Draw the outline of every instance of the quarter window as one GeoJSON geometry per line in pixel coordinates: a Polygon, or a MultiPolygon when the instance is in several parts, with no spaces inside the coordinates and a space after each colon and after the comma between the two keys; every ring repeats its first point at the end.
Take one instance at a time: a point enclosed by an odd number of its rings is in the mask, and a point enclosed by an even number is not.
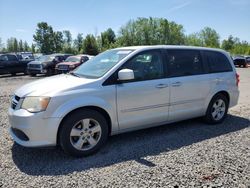
{"type": "Polygon", "coordinates": [[[126,68],[134,71],[135,80],[138,81],[146,80],[159,79],[164,77],[164,71],[163,62],[160,51],[149,51],[138,54],[122,66],[122,69],[126,68]]]}
{"type": "Polygon", "coordinates": [[[178,50],[174,49],[176,50],[168,50],[168,55],[169,73],[171,77],[185,76],[192,75],[202,74],[203,73],[203,69],[202,60],[200,53],[198,50],[178,50]]]}
{"type": "Polygon", "coordinates": [[[225,72],[232,71],[232,68],[230,63],[227,57],[221,53],[212,51],[205,51],[204,53],[206,60],[207,60],[209,69],[211,73],[221,72],[225,72]]]}

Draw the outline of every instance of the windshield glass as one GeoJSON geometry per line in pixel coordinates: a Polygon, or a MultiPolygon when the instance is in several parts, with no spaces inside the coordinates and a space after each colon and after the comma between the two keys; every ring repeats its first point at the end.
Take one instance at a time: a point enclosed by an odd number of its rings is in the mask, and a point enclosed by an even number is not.
{"type": "Polygon", "coordinates": [[[101,77],[106,73],[121,60],[127,56],[133,51],[131,50],[109,50],[98,55],[89,60],[85,63],[80,66],[73,72],[76,74],[83,77],[93,78],[97,78],[101,77]]]}
{"type": "Polygon", "coordinates": [[[40,56],[37,60],[42,62],[51,61],[53,60],[54,56],[46,55],[42,56],[40,56]]]}
{"type": "Polygon", "coordinates": [[[80,61],[80,57],[75,56],[71,56],[69,57],[64,61],[67,62],[79,62],[80,61]]]}

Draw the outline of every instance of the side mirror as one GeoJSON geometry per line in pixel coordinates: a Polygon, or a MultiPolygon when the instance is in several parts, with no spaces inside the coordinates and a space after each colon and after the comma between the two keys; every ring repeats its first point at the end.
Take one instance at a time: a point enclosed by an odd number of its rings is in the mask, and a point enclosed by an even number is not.
{"type": "Polygon", "coordinates": [[[130,69],[123,69],[118,72],[118,77],[119,81],[124,81],[133,80],[134,78],[134,71],[130,69]]]}

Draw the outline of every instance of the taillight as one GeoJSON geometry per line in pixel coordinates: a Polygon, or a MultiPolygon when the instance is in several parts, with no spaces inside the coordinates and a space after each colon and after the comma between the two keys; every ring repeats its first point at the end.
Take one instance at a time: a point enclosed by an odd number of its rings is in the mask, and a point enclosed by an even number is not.
{"type": "Polygon", "coordinates": [[[237,72],[236,74],[236,85],[239,86],[240,78],[239,74],[237,72]]]}

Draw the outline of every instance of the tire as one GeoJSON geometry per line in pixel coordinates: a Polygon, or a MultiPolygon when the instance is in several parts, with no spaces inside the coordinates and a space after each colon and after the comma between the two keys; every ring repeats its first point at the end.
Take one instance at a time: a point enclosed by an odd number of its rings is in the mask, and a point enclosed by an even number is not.
{"type": "Polygon", "coordinates": [[[51,68],[48,68],[46,74],[46,76],[52,76],[53,74],[53,72],[51,68]]]}
{"type": "Polygon", "coordinates": [[[246,64],[243,65],[244,68],[248,68],[248,65],[246,64]]]}
{"type": "Polygon", "coordinates": [[[229,102],[226,96],[220,93],[216,95],[215,95],[210,102],[206,112],[206,114],[204,118],[206,123],[211,124],[218,124],[223,122],[227,115],[228,110],[229,102]],[[217,113],[217,117],[216,115],[217,113]]]}
{"type": "Polygon", "coordinates": [[[12,76],[16,76],[16,73],[11,73],[12,76]]]}
{"type": "Polygon", "coordinates": [[[24,70],[23,74],[24,72],[24,75],[28,75],[28,70],[26,70],[28,69],[24,70]]]}
{"type": "Polygon", "coordinates": [[[59,132],[59,141],[60,145],[64,152],[72,156],[77,157],[81,157],[90,155],[96,152],[105,144],[108,137],[108,125],[106,120],[102,114],[93,110],[85,110],[78,110],[69,115],[62,123],[59,132]]]}
{"type": "Polygon", "coordinates": [[[37,75],[33,73],[30,74],[31,77],[35,77],[37,75]]]}

